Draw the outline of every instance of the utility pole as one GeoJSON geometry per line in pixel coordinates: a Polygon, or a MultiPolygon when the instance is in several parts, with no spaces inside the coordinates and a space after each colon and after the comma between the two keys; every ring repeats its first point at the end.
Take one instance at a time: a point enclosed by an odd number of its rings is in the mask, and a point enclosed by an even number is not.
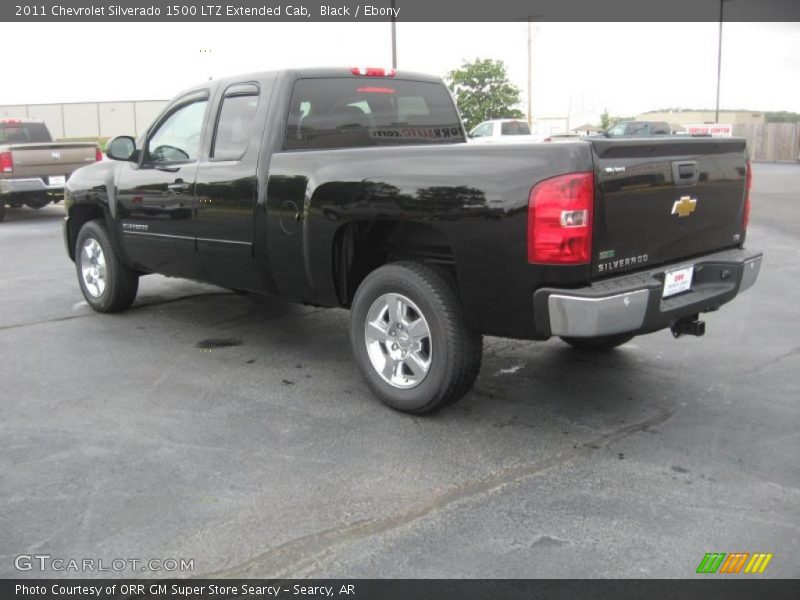
{"type": "MultiPolygon", "coordinates": [[[[528,83],[527,88],[527,120],[530,127],[532,127],[533,114],[532,107],[532,63],[534,27],[532,23],[544,15],[538,14],[534,15],[530,15],[524,19],[527,21],[527,79],[528,83]]],[[[521,21],[523,19],[517,19],[521,21]]]]}
{"type": "Polygon", "coordinates": [[[391,34],[392,56],[392,68],[395,69],[397,68],[397,59],[396,36],[396,18],[395,16],[396,12],[395,8],[396,0],[391,0],[392,17],[391,18],[391,34]]]}
{"type": "Polygon", "coordinates": [[[723,9],[725,0],[720,0],[719,21],[718,50],[717,88],[716,93],[715,123],[719,124],[720,87],[721,75],[722,38],[723,30],[723,9]]]}
{"type": "Polygon", "coordinates": [[[527,22],[527,120],[530,128],[532,128],[532,58],[532,17],[528,17],[527,22]]]}

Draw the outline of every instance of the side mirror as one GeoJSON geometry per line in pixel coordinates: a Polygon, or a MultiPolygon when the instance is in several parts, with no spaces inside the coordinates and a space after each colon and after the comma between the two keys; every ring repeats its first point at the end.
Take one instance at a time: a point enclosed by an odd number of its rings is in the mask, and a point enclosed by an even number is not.
{"type": "Polygon", "coordinates": [[[106,147],[106,153],[107,157],[114,160],[131,161],[136,160],[138,153],[136,147],[134,138],[130,136],[118,136],[109,141],[106,147]]]}

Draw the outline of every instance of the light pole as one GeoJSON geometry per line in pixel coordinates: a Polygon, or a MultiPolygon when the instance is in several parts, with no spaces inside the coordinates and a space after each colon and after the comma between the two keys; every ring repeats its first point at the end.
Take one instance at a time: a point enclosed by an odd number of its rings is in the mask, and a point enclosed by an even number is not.
{"type": "Polygon", "coordinates": [[[396,18],[395,16],[396,12],[395,8],[396,0],[391,0],[392,17],[391,18],[391,33],[392,55],[392,68],[395,69],[397,68],[397,59],[396,36],[396,18]]]}
{"type": "Polygon", "coordinates": [[[727,0],[720,0],[719,21],[718,50],[717,87],[716,96],[715,123],[719,124],[720,87],[721,75],[722,38],[723,28],[723,18],[724,2],[727,0]]]}
{"type": "Polygon", "coordinates": [[[532,18],[529,16],[527,23],[528,23],[527,36],[527,119],[529,127],[532,127],[532,65],[532,18]]]}
{"type": "MultiPolygon", "coordinates": [[[[533,22],[544,16],[541,14],[537,14],[535,15],[531,15],[525,18],[527,22],[527,79],[528,83],[527,88],[527,120],[530,127],[532,127],[532,119],[533,115],[532,110],[532,57],[533,37],[534,29],[533,22]]],[[[520,22],[522,19],[518,19],[520,22]]]]}

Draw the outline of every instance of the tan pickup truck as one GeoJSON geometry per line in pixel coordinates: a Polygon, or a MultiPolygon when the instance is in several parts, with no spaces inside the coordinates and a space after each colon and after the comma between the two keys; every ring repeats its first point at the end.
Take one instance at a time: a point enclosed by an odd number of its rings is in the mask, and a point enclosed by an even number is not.
{"type": "Polygon", "coordinates": [[[23,205],[36,209],[41,208],[51,202],[58,202],[62,199],[66,180],[75,169],[100,160],[102,156],[99,146],[93,142],[54,142],[43,121],[31,119],[0,119],[0,222],[4,219],[6,206],[17,208],[23,205]]]}

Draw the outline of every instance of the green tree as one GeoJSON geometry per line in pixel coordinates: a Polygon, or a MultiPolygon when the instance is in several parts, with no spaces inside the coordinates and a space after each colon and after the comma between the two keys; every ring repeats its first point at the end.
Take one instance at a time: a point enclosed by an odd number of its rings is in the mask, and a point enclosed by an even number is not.
{"type": "Polygon", "coordinates": [[[600,126],[603,131],[607,131],[613,124],[612,119],[609,114],[606,108],[601,115],[601,122],[600,126]]]}
{"type": "Polygon", "coordinates": [[[771,123],[789,123],[800,122],[800,114],[794,112],[784,111],[767,111],[765,114],[766,122],[771,123]]]}
{"type": "Polygon", "coordinates": [[[502,61],[489,59],[475,59],[474,61],[462,63],[461,67],[448,73],[446,78],[450,89],[454,96],[468,131],[484,120],[504,118],[522,118],[524,113],[514,107],[520,103],[520,90],[508,80],[505,66],[502,61]]]}

